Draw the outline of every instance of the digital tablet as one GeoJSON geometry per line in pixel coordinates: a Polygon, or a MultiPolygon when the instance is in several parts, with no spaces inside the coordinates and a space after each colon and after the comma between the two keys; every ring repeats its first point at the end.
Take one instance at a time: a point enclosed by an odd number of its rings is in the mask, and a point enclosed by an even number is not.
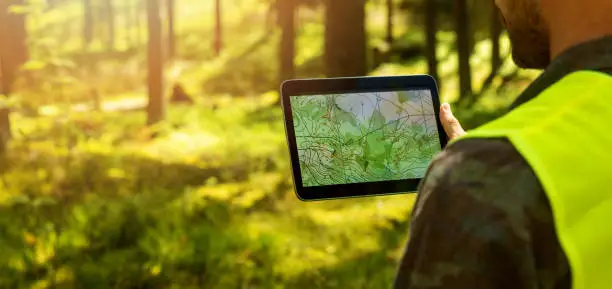
{"type": "Polygon", "coordinates": [[[281,96],[295,188],[298,198],[305,201],[414,192],[432,160],[446,145],[447,139],[439,118],[440,104],[436,82],[430,75],[412,75],[407,76],[337,78],[287,80],[281,86],[281,96]]]}

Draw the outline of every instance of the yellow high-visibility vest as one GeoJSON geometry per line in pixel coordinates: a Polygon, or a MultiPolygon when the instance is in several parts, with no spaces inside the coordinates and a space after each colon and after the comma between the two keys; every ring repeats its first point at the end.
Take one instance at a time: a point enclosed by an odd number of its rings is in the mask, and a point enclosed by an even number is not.
{"type": "Polygon", "coordinates": [[[506,115],[468,133],[459,139],[474,138],[507,138],[532,168],[542,185],[551,204],[558,237],[571,267],[573,289],[612,289],[612,77],[606,74],[590,71],[578,71],[565,77],[533,99],[510,112],[506,115]]]}

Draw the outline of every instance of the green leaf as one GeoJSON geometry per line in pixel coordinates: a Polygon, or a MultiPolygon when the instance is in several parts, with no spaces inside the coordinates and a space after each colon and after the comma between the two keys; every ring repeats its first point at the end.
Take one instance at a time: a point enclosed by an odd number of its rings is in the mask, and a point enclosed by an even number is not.
{"type": "Polygon", "coordinates": [[[29,71],[33,71],[40,70],[46,67],[47,64],[44,62],[36,60],[31,60],[27,62],[22,66],[23,71],[24,70],[29,71]]]}

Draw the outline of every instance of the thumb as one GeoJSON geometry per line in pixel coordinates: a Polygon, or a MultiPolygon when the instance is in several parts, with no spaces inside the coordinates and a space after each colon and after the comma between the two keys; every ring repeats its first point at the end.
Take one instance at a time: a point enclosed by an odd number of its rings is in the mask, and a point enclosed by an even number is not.
{"type": "Polygon", "coordinates": [[[440,115],[440,119],[446,133],[449,139],[452,140],[461,136],[466,133],[459,122],[453,114],[449,104],[445,103],[441,106],[440,115]]]}

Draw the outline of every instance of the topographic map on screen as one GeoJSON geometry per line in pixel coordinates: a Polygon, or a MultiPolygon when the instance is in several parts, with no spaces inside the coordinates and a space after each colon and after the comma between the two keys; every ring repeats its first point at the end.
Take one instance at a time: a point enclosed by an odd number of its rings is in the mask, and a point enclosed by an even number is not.
{"type": "Polygon", "coordinates": [[[440,151],[440,143],[432,99],[430,90],[414,90],[394,92],[376,92],[341,94],[296,96],[290,98],[303,186],[307,187],[340,184],[412,179],[423,177],[428,166],[435,154],[440,151]]]}

